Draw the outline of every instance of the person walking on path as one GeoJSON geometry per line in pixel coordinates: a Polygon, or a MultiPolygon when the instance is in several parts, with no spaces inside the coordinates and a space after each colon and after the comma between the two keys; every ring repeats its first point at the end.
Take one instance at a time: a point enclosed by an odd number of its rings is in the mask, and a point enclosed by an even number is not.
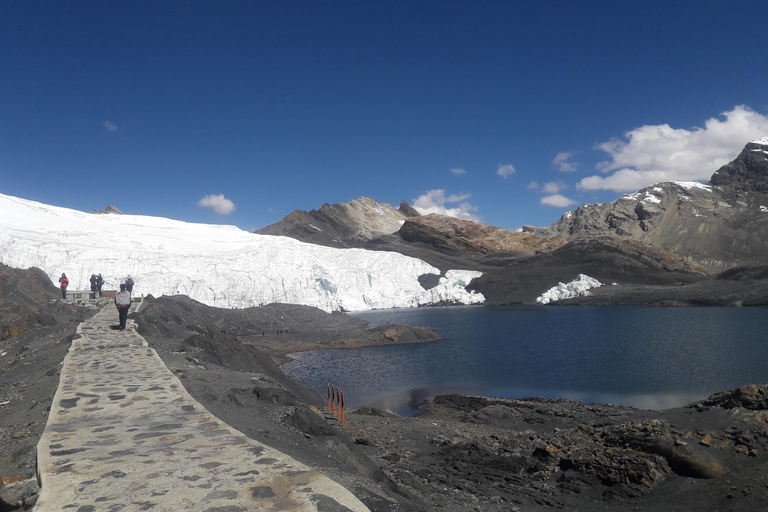
{"type": "Polygon", "coordinates": [[[63,299],[66,299],[66,290],[68,286],[69,282],[67,277],[65,273],[62,273],[61,277],[59,279],[63,299]]]}
{"type": "Polygon", "coordinates": [[[98,274],[96,283],[99,297],[100,299],[102,296],[102,289],[104,282],[104,280],[101,274],[98,274]]]}
{"type": "Polygon", "coordinates": [[[120,291],[116,295],[114,301],[119,313],[120,331],[125,331],[128,312],[131,302],[131,297],[130,292],[127,291],[125,284],[120,284],[120,291]]]}
{"type": "Polygon", "coordinates": [[[128,292],[131,293],[134,285],[134,281],[130,274],[128,276],[125,282],[125,286],[128,292]]]}

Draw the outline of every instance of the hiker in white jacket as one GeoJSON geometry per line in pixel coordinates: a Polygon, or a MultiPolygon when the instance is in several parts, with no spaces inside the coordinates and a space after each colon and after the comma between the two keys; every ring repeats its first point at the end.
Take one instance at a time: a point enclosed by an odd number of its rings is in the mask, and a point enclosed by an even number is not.
{"type": "Polygon", "coordinates": [[[121,332],[125,330],[126,326],[128,312],[131,302],[131,294],[126,289],[126,284],[120,284],[120,290],[115,297],[115,304],[118,310],[119,316],[120,328],[121,332]]]}

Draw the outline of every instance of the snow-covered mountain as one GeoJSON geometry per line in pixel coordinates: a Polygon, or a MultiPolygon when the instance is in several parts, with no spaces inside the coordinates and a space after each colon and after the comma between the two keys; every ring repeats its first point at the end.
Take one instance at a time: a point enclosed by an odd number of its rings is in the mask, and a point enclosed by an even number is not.
{"type": "Polygon", "coordinates": [[[134,294],[170,295],[183,294],[206,304],[219,307],[238,308],[277,302],[314,306],[326,311],[410,307],[446,302],[475,304],[484,302],[482,294],[466,291],[465,286],[481,272],[462,270],[447,271],[436,287],[426,290],[419,283],[419,275],[440,274],[439,270],[421,260],[396,253],[355,249],[337,249],[304,243],[287,237],[253,234],[232,226],[194,224],[162,218],[132,215],[96,215],[48,205],[0,194],[0,262],[16,268],[39,267],[57,284],[60,273],[67,273],[71,289],[88,289],[91,274],[103,274],[107,289],[114,288],[129,274],[136,280],[134,294]]]}

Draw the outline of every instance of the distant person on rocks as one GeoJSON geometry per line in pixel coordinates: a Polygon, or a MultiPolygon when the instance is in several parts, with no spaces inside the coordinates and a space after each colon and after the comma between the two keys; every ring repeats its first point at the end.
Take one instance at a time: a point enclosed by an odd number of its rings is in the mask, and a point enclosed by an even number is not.
{"type": "Polygon", "coordinates": [[[62,273],[61,278],[60,276],[59,281],[62,293],[63,299],[66,299],[66,290],[68,286],[69,282],[67,277],[65,273],[62,273]]]}
{"type": "Polygon", "coordinates": [[[102,296],[102,289],[104,282],[104,280],[101,274],[98,274],[96,283],[97,285],[97,289],[100,299],[102,296]]]}
{"type": "Polygon", "coordinates": [[[129,274],[125,281],[125,286],[128,292],[132,293],[133,288],[134,284],[134,279],[129,274]]]}
{"type": "Polygon", "coordinates": [[[92,274],[90,278],[90,288],[92,295],[95,299],[96,293],[98,289],[97,284],[97,278],[95,274],[92,274]]]}
{"type": "Polygon", "coordinates": [[[120,330],[124,331],[126,327],[127,317],[128,312],[131,302],[131,294],[127,290],[126,284],[120,284],[120,290],[115,297],[115,304],[118,310],[119,316],[120,330]]]}

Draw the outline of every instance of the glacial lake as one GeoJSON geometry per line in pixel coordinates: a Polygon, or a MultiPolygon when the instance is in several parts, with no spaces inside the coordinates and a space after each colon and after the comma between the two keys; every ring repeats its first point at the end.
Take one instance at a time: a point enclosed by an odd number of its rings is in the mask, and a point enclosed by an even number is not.
{"type": "Polygon", "coordinates": [[[535,307],[531,306],[466,306],[385,310],[353,313],[373,326],[395,323],[430,326],[442,332],[444,340],[432,343],[314,351],[292,354],[294,361],[283,365],[283,372],[326,397],[329,383],[343,390],[347,407],[373,406],[413,415],[415,405],[437,395],[451,393],[509,398],[540,396],[625,405],[648,409],[664,409],[683,405],[706,397],[710,394],[747,384],[768,382],[768,308],[649,308],[638,306],[535,307]]]}

